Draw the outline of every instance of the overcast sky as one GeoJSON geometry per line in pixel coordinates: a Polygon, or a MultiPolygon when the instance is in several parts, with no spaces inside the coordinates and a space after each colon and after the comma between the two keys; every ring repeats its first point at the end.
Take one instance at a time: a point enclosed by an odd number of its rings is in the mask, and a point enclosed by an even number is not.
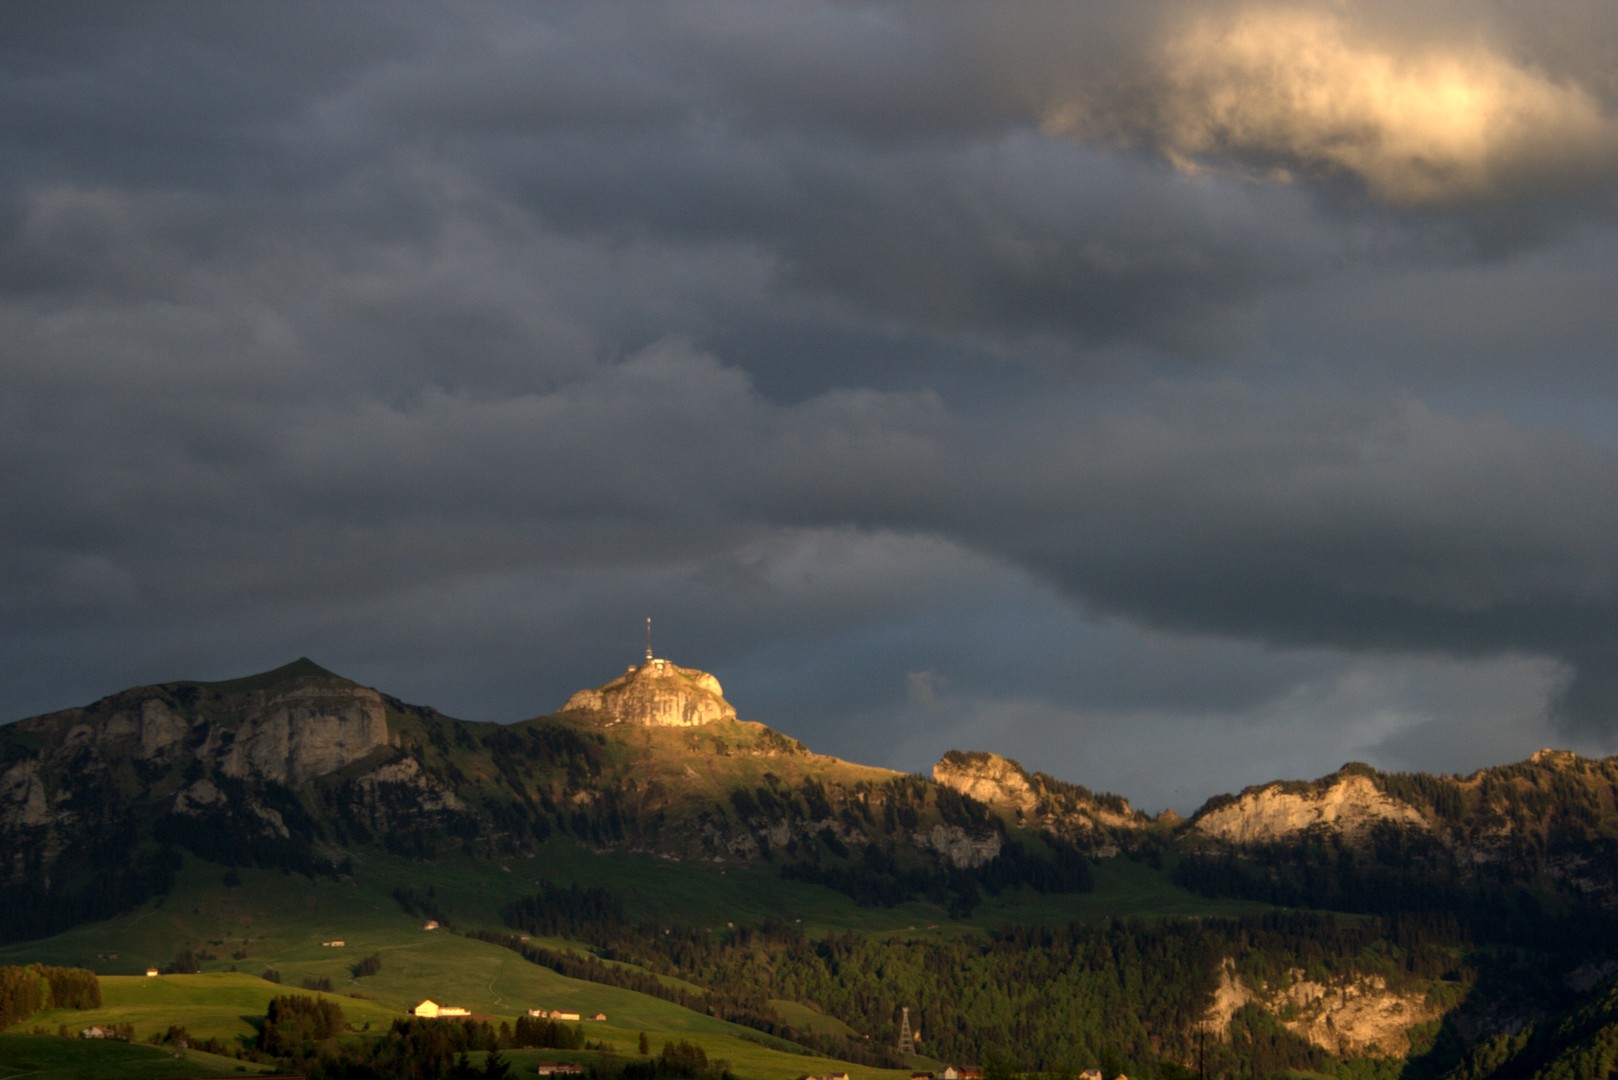
{"type": "Polygon", "coordinates": [[[1272,778],[1320,776],[1353,759],[1390,769],[1465,772],[1553,746],[1612,753],[1618,716],[1618,8],[1604,0],[1251,3],[868,4],[743,1],[675,4],[9,4],[0,21],[0,720],[77,705],[137,683],[237,677],[306,655],[341,675],[465,719],[510,721],[546,712],[638,659],[650,615],[660,656],[716,673],[738,710],[840,757],[924,772],[949,748],[987,749],[1157,811],[1272,778]]]}

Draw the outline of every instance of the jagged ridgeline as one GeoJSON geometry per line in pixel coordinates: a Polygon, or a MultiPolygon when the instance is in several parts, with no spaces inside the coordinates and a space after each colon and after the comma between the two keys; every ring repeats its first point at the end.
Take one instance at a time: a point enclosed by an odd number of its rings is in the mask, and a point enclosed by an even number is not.
{"type": "Polygon", "coordinates": [[[1177,881],[1207,895],[1238,896],[1286,905],[1375,913],[1434,913],[1460,919],[1486,940],[1551,944],[1571,938],[1582,945],[1618,945],[1611,914],[1618,905],[1618,759],[1589,760],[1564,751],[1540,751],[1527,762],[1481,770],[1467,777],[1385,773],[1355,762],[1315,782],[1273,782],[1209,800],[1178,839],[1177,881]]]}
{"type": "Polygon", "coordinates": [[[872,905],[925,897],[965,912],[985,893],[1021,884],[1050,891],[1088,888],[1088,854],[1113,848],[1128,807],[1085,815],[1074,790],[1025,773],[1001,759],[974,758],[976,771],[943,764],[937,781],[824,757],[761,724],[738,720],[714,676],[652,658],[598,689],[576,693],[557,714],[508,725],[461,721],[358,685],[304,659],[249,679],[136,687],[94,703],[0,727],[0,900],[11,914],[2,932],[8,939],[37,936],[126,909],[168,888],[181,851],[227,865],[277,867],[311,875],[344,873],[351,852],[373,847],[420,859],[449,850],[508,857],[561,837],[597,850],[648,852],[672,859],[771,863],[790,879],[829,885],[872,905]],[[1035,804],[1024,803],[1029,782],[1039,787],[1035,804]]]}
{"type": "MultiPolygon", "coordinates": [[[[677,1003],[848,1060],[897,1065],[897,1004],[926,1017],[928,1048],[960,1059],[991,1053],[1034,1069],[1176,1076],[1198,1059],[1218,1073],[1350,1069],[1338,1075],[1394,1076],[1388,1057],[1408,1063],[1404,1076],[1602,1075],[1618,1041],[1611,985],[1618,965],[1618,763],[1553,751],[1465,777],[1386,773],[1354,764],[1314,781],[1277,781],[1211,800],[1189,820],[1143,815],[1124,801],[981,752],[949,752],[927,778],[836,760],[735,713],[714,676],[651,657],[601,686],[574,694],[557,713],[509,725],[463,722],[350,682],[305,659],[246,680],[149,686],[0,728],[0,935],[37,938],[168,895],[193,897],[192,917],[246,878],[284,880],[238,867],[298,873],[288,891],[372,897],[415,934],[431,919],[510,950],[560,972],[677,1003]],[[848,899],[873,907],[918,900],[922,926],[873,933],[812,931],[791,916],[836,911],[827,927],[863,926],[868,915],[848,899]],[[950,923],[998,891],[1002,898],[974,922],[950,923]],[[651,880],[685,897],[646,905],[651,880]],[[748,914],[717,915],[746,890],[748,914]],[[198,892],[202,873],[220,890],[198,892]]],[[[7,986],[45,1001],[46,976],[20,967],[7,986]]],[[[177,950],[196,920],[169,910],[177,950]]],[[[354,977],[379,977],[372,954],[352,965],[354,977]]]]}

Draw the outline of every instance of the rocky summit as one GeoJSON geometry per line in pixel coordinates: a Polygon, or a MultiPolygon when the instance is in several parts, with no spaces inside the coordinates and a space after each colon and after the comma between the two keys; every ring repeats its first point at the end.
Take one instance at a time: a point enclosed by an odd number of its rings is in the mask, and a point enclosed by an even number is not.
{"type": "Polygon", "coordinates": [[[648,656],[644,664],[630,666],[625,674],[600,687],[575,692],[563,706],[562,714],[584,714],[601,718],[608,723],[650,727],[691,727],[737,719],[736,710],[724,698],[718,678],[706,672],[676,665],[667,660],[648,656]]]}

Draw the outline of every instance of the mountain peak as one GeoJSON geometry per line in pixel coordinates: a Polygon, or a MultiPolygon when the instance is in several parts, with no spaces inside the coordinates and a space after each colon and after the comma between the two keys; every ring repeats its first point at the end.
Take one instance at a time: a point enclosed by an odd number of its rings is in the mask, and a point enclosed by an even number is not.
{"type": "Polygon", "coordinates": [[[622,723],[640,726],[695,726],[736,719],[736,710],[724,699],[720,683],[713,675],[696,669],[681,667],[667,660],[649,656],[644,664],[630,666],[625,674],[598,688],[578,691],[568,699],[560,712],[592,714],[602,717],[609,723],[622,723]]]}
{"type": "Polygon", "coordinates": [[[217,682],[200,684],[221,693],[240,692],[269,689],[286,683],[311,679],[347,683],[351,681],[324,668],[305,656],[265,672],[217,682]]]}

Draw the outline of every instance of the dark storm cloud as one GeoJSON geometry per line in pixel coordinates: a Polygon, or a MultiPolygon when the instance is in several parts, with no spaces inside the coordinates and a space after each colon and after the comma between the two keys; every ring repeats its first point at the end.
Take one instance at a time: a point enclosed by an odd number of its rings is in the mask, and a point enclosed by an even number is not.
{"type": "Polygon", "coordinates": [[[1517,723],[1538,735],[1551,697],[1592,748],[1612,718],[1618,471],[1613,455],[1607,271],[1617,263],[1611,9],[1566,2],[1547,20],[1506,4],[925,5],[59,6],[11,12],[0,46],[0,430],[4,665],[20,716],[152,678],[231,675],[303,654],[450,711],[512,718],[556,705],[581,680],[611,675],[649,607],[693,661],[854,757],[877,715],[914,726],[904,745],[936,754],[936,732],[1058,742],[1065,732],[1224,726],[1241,761],[1301,711],[1301,733],[1332,728],[1331,747],[1417,754],[1488,685],[1492,747],[1517,723]]]}
{"type": "MultiPolygon", "coordinates": [[[[1170,628],[1271,642],[1396,651],[1425,649],[1467,654],[1519,652],[1555,656],[1578,673],[1565,704],[1572,719],[1588,724],[1610,723],[1614,701],[1593,692],[1613,653],[1618,577],[1618,457],[1567,435],[1529,432],[1495,417],[1438,416],[1412,400],[1366,403],[1310,401],[1258,402],[1243,392],[1176,393],[1154,413],[1098,423],[1068,439],[1067,453],[1050,464],[1025,460],[1009,467],[1055,497],[1043,509],[1029,486],[1018,512],[985,517],[1018,523],[1017,530],[989,541],[1021,563],[1041,570],[1090,605],[1170,628]]],[[[1017,490],[1010,475],[1000,477],[995,491],[1017,490]]]]}

